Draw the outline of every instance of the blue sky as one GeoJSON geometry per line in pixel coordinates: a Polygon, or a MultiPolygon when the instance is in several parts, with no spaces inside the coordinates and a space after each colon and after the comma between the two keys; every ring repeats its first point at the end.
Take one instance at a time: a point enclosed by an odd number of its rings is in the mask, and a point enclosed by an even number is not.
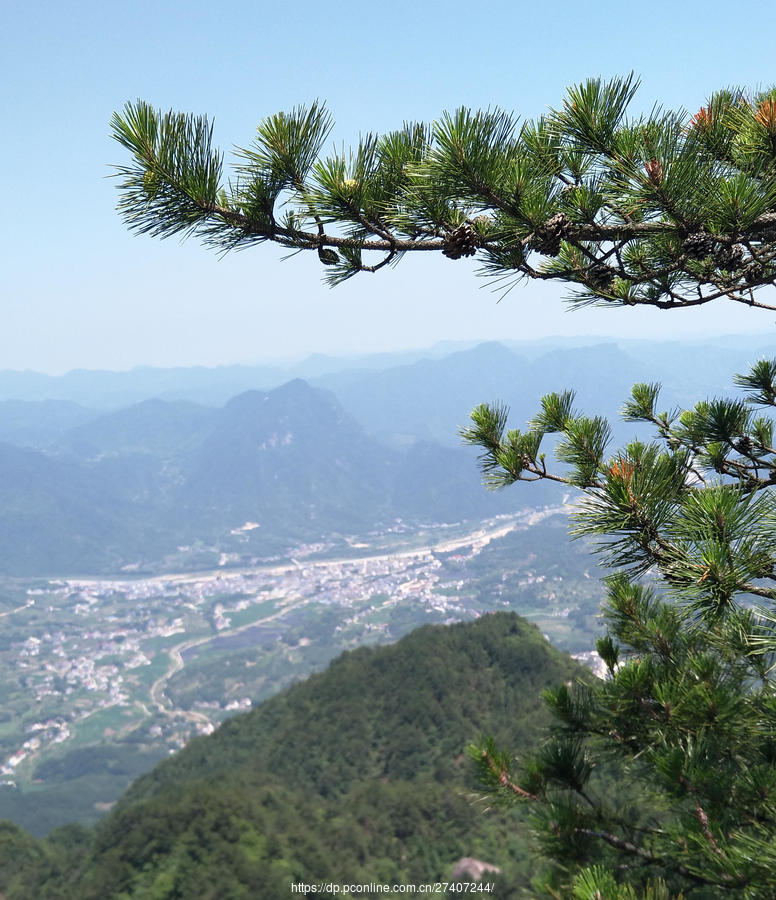
{"type": "Polygon", "coordinates": [[[471,2],[313,3],[213,2],[37,2],[4,4],[0,22],[4,35],[0,185],[7,209],[2,223],[3,271],[0,367],[60,372],[75,368],[126,368],[136,365],[211,365],[301,357],[312,352],[355,352],[426,346],[443,339],[521,339],[554,335],[677,336],[774,331],[774,315],[721,306],[668,314],[649,310],[564,312],[561,287],[519,287],[500,303],[467,261],[407,258],[395,270],[358,278],[332,291],[321,284],[318,260],[297,257],[284,263],[273,248],[257,248],[221,258],[192,241],[182,244],[128,234],[114,210],[116,195],[108,167],[125,159],[108,134],[111,111],[139,97],[157,106],[215,116],[217,141],[224,150],[250,143],[256,123],[265,115],[319,98],[325,99],[337,122],[332,141],[349,144],[363,131],[387,130],[407,119],[431,119],[456,106],[502,106],[530,118],[561,102],[566,85],[592,76],[637,73],[643,81],[635,106],[648,110],[654,103],[696,110],[711,90],[731,84],[762,86],[775,82],[773,39],[776,14],[771,3],[746,3],[745,14],[722,2],[487,3],[477,11],[471,2]]]}

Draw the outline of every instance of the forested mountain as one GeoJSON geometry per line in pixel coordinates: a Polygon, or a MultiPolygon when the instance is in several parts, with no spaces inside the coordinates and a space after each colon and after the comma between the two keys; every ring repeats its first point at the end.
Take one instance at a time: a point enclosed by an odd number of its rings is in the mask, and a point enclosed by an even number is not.
{"type": "Polygon", "coordinates": [[[61,438],[69,431],[99,416],[97,411],[67,400],[50,399],[34,401],[14,399],[0,401],[0,441],[41,449],[46,448],[61,438]]]}
{"type": "Polygon", "coordinates": [[[247,391],[217,410],[185,401],[147,400],[133,406],[100,414],[63,432],[43,450],[0,443],[3,477],[0,482],[0,572],[7,574],[57,574],[113,571],[132,564],[137,572],[164,565],[165,557],[181,545],[201,545],[198,565],[216,566],[221,551],[234,549],[234,530],[251,521],[261,526],[251,536],[250,552],[257,556],[283,552],[295,543],[389,526],[397,517],[417,521],[457,521],[515,510],[522,498],[491,495],[482,490],[470,450],[422,445],[403,450],[389,448],[367,434],[331,394],[298,379],[269,391],[247,391]]]}
{"type": "Polygon", "coordinates": [[[296,379],[268,393],[252,391],[241,394],[217,412],[206,439],[199,444],[183,466],[181,485],[176,492],[177,508],[195,520],[219,520],[221,528],[232,527],[253,518],[264,528],[282,527],[306,536],[321,535],[328,529],[337,531],[370,528],[370,524],[389,520],[393,506],[391,490],[397,457],[374,442],[352,418],[347,415],[333,395],[311,388],[306,382],[296,379]]]}
{"type": "Polygon", "coordinates": [[[14,574],[42,574],[84,570],[116,569],[132,558],[156,552],[170,543],[170,536],[155,515],[155,503],[148,504],[142,499],[152,497],[159,470],[150,459],[137,457],[107,460],[91,464],[75,459],[48,455],[35,450],[0,443],[0,572],[14,574]]]}
{"type": "Polygon", "coordinates": [[[212,408],[186,401],[168,401],[152,398],[119,410],[96,415],[87,422],[69,429],[57,440],[49,445],[58,452],[89,459],[135,453],[152,455],[181,456],[204,440],[212,429],[217,413],[212,408]]]}
{"type": "Polygon", "coordinates": [[[513,614],[497,613],[468,624],[422,627],[392,646],[360,649],[343,655],[326,670],[272,698],[251,713],[230,719],[212,736],[200,738],[137,782],[93,831],[65,826],[39,842],[9,823],[0,830],[0,888],[7,900],[45,897],[54,900],[106,900],[110,898],[279,898],[289,895],[291,882],[432,882],[448,879],[458,858],[475,857],[502,868],[493,897],[517,897],[537,863],[527,848],[526,833],[516,813],[488,813],[475,801],[476,787],[464,750],[482,732],[492,733],[507,747],[525,748],[536,741],[548,719],[539,695],[543,688],[580,675],[579,667],[548,644],[535,628],[513,614]]]}

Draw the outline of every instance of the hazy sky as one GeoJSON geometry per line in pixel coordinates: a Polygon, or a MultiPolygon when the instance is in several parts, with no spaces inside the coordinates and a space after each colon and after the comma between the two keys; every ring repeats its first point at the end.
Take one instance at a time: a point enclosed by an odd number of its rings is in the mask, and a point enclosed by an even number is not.
{"type": "Polygon", "coordinates": [[[723,2],[489,2],[476,11],[473,2],[267,2],[45,2],[3,3],[1,189],[5,198],[0,367],[60,372],[77,367],[126,368],[137,364],[176,365],[258,362],[322,352],[353,352],[426,346],[443,339],[527,338],[561,334],[648,336],[774,331],[774,315],[721,305],[678,313],[633,310],[564,312],[561,287],[519,287],[500,303],[468,261],[405,258],[396,270],[359,278],[331,291],[321,284],[318,260],[299,257],[283,262],[274,248],[256,248],[221,258],[192,241],[182,244],[129,234],[114,211],[116,192],[108,168],[127,159],[109,136],[109,116],[127,101],[142,98],[156,106],[215,116],[217,142],[225,150],[250,144],[256,123],[265,115],[323,98],[338,121],[332,141],[350,143],[362,131],[388,130],[408,119],[431,119],[459,105],[505,107],[529,118],[560,104],[566,85],[593,76],[638,73],[643,81],[636,105],[647,111],[655,102],[695,110],[712,90],[731,84],[762,87],[775,81],[773,39],[776,16],[772,3],[746,3],[744,16],[723,2]]]}

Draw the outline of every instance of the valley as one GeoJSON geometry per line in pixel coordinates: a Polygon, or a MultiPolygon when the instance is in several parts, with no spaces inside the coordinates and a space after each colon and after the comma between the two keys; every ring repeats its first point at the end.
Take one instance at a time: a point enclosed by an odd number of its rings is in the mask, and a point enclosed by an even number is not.
{"type": "Polygon", "coordinates": [[[132,778],[198,735],[211,733],[227,717],[251,708],[292,682],[322,668],[339,653],[362,645],[392,642],[422,624],[469,620],[495,610],[515,610],[533,621],[561,647],[581,655],[592,648],[600,590],[586,547],[564,553],[568,507],[557,505],[473,522],[417,528],[398,523],[383,533],[299,545],[283,559],[257,565],[145,577],[75,577],[7,583],[0,663],[0,681],[7,699],[0,728],[0,816],[22,818],[33,831],[41,831],[29,812],[47,797],[51,825],[61,798],[63,820],[93,821],[109,806],[132,778]],[[91,778],[86,789],[80,780],[87,760],[91,778]]]}
{"type": "MultiPolygon", "coordinates": [[[[133,780],[188,744],[360,646],[394,643],[421,625],[473,620],[487,613],[511,610],[527,618],[557,647],[594,666],[603,589],[589,541],[568,542],[568,492],[560,485],[541,483],[501,492],[484,491],[472,449],[458,446],[458,431],[473,406],[511,385],[505,399],[517,424],[534,414],[542,388],[578,387],[580,406],[616,415],[611,398],[655,368],[671,372],[664,348],[639,344],[518,348],[491,343],[412,358],[314,361],[291,370],[235,369],[87,373],[21,384],[14,372],[0,377],[0,622],[0,814],[39,835],[70,821],[90,825],[105,813],[133,780]]],[[[625,422],[615,439],[632,439],[635,425],[625,422]]]]}

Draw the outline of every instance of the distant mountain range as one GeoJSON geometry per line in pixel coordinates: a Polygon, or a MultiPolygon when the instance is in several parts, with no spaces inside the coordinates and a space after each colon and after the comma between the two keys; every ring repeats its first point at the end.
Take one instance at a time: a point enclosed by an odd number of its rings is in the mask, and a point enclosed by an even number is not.
{"type": "MultiPolygon", "coordinates": [[[[620,354],[615,361],[621,369],[608,370],[608,375],[628,387],[631,380],[663,380],[667,387],[694,397],[701,391],[719,391],[731,385],[730,374],[761,356],[776,356],[776,339],[757,335],[694,341],[675,342],[668,333],[664,341],[616,340],[609,338],[576,338],[494,342],[444,342],[428,349],[337,358],[318,354],[290,365],[230,365],[217,367],[135,368],[127,371],[75,370],[59,377],[30,371],[0,370],[0,439],[5,439],[6,421],[20,413],[2,405],[4,401],[67,401],[94,410],[119,409],[148,399],[187,400],[209,406],[220,406],[239,393],[255,389],[267,391],[297,377],[334,390],[348,411],[354,412],[343,394],[360,384],[367,390],[378,390],[377,385],[407,383],[417,387],[425,376],[449,370],[454,383],[476,391],[467,403],[500,396],[511,401],[533,391],[531,402],[548,390],[578,386],[578,380],[585,377],[585,363],[591,358],[599,358],[590,376],[607,374],[604,357],[616,349],[620,354]],[[526,391],[519,391],[520,380],[530,375],[526,391]]],[[[48,410],[50,420],[66,414],[50,406],[48,410]]],[[[603,397],[590,395],[585,402],[599,402],[603,397]]],[[[79,413],[71,409],[74,426],[79,413]]]]}
{"type": "MultiPolygon", "coordinates": [[[[580,410],[615,417],[633,382],[662,380],[664,408],[731,391],[732,375],[761,356],[776,356],[776,347],[638,342],[585,345],[545,343],[511,348],[499,343],[417,352],[342,360],[314,356],[295,368],[237,367],[71,373],[60,377],[0,371],[0,452],[0,573],[25,574],[113,571],[129,564],[163,566],[184,546],[203,549],[193,564],[214,565],[226,534],[250,521],[261,524],[250,539],[257,555],[282,552],[292,542],[384,527],[398,517],[413,521],[455,521],[542,504],[558,495],[543,485],[492,495],[481,489],[472,451],[459,447],[458,432],[476,403],[500,400],[512,407],[511,424],[520,428],[536,411],[543,392],[575,388],[580,410]],[[302,372],[310,381],[287,378],[302,372]]],[[[631,438],[639,429],[622,423],[614,429],[617,442],[631,438]]]]}
{"type": "MultiPolygon", "coordinates": [[[[402,451],[387,447],[368,435],[329,392],[319,390],[298,379],[268,392],[246,391],[217,410],[184,401],[148,400],[121,410],[100,414],[84,422],[79,408],[66,406],[67,413],[77,410],[79,423],[60,433],[43,449],[0,443],[0,573],[19,575],[113,572],[130,563],[142,569],[175,552],[180,545],[204,544],[212,549],[202,557],[202,565],[215,565],[225,538],[248,521],[261,525],[250,537],[256,554],[281,552],[295,542],[319,539],[333,533],[358,534],[389,526],[398,518],[414,521],[456,521],[515,510],[523,500],[512,494],[492,495],[482,489],[471,452],[419,442],[402,451]]],[[[31,414],[24,417],[23,435],[40,434],[31,414]]],[[[45,418],[52,400],[39,405],[45,418]]]]}
{"type": "Polygon", "coordinates": [[[56,376],[31,371],[0,370],[0,400],[40,401],[45,400],[67,400],[85,406],[99,409],[118,408],[137,403],[149,398],[172,400],[184,399],[215,406],[221,405],[236,395],[250,389],[270,389],[295,378],[310,380],[333,372],[381,370],[429,358],[441,358],[455,351],[474,346],[477,342],[444,342],[426,349],[339,358],[316,353],[301,361],[286,365],[237,365],[158,368],[141,366],[125,371],[90,370],[80,369],[56,376]]]}
{"type": "MultiPolygon", "coordinates": [[[[710,394],[731,393],[733,373],[746,369],[758,358],[776,356],[776,342],[770,346],[753,345],[751,349],[736,346],[645,342],[619,343],[609,342],[584,346],[532,347],[530,353],[495,342],[456,352],[440,359],[426,359],[380,371],[343,371],[320,376],[311,383],[331,390],[367,431],[389,442],[400,443],[419,438],[450,444],[457,442],[458,428],[466,422],[469,411],[482,402],[504,401],[510,408],[513,427],[522,427],[537,412],[541,396],[551,391],[576,390],[578,408],[592,415],[601,413],[616,422],[621,407],[634,383],[661,381],[664,407],[692,404],[710,394]]],[[[631,437],[633,425],[614,431],[622,439],[631,437]]]]}

